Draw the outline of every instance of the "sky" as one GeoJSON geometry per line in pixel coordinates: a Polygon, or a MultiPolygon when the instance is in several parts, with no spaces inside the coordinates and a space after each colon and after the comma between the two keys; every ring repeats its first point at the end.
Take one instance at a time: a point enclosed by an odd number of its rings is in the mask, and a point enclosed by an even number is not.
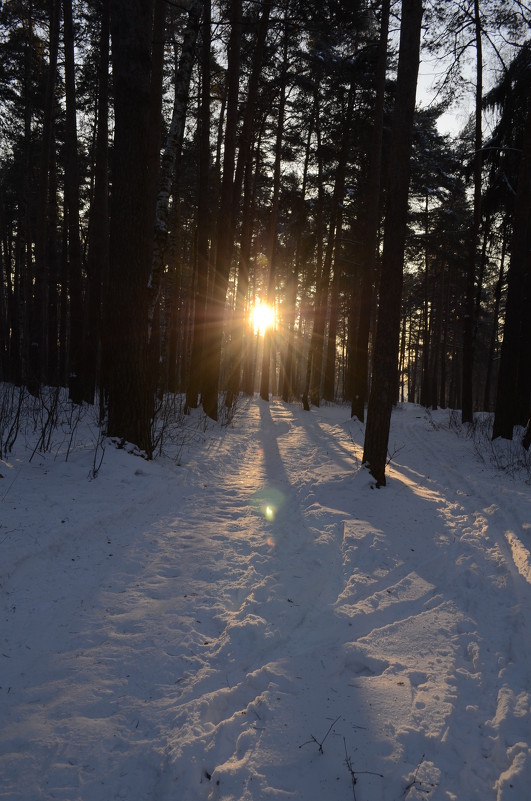
{"type": "MultiPolygon", "coordinates": [[[[475,109],[474,98],[474,76],[471,72],[472,68],[469,63],[465,69],[470,73],[468,87],[464,86],[453,94],[454,99],[448,110],[441,114],[437,121],[437,128],[440,134],[458,137],[463,131],[475,109]]],[[[420,59],[417,88],[417,104],[422,107],[428,106],[440,99],[438,84],[443,77],[447,68],[446,59],[440,58],[435,55],[428,53],[426,49],[422,47],[420,59]]]]}
{"type": "Polygon", "coordinates": [[[177,420],[153,462],[99,437],[93,409],[73,418],[66,402],[47,454],[34,450],[39,433],[29,412],[13,451],[0,462],[0,800],[5,801],[147,801],[262,801],[266,799],[313,801],[526,801],[531,783],[531,464],[518,442],[489,441],[487,416],[478,417],[474,430],[460,427],[456,413],[404,404],[393,410],[387,487],[377,489],[361,462],[364,426],[340,404],[303,411],[300,405],[256,398],[241,401],[234,417],[223,426],[207,421],[199,410],[177,420]]]}
{"type": "MultiPolygon", "coordinates": [[[[440,115],[437,120],[437,129],[440,134],[458,137],[463,130],[474,110],[472,95],[459,99],[449,110],[440,115]]],[[[421,60],[417,90],[417,104],[422,107],[429,106],[436,96],[436,91],[433,86],[437,76],[436,68],[431,60],[421,60]]]]}
{"type": "MultiPolygon", "coordinates": [[[[473,34],[471,35],[468,48],[462,54],[460,72],[462,77],[460,86],[452,86],[452,102],[448,110],[441,115],[436,123],[440,134],[458,137],[475,113],[476,57],[473,34]]],[[[502,76],[503,72],[513,59],[519,46],[530,35],[521,19],[522,29],[518,33],[492,29],[492,22],[487,21],[483,36],[482,65],[483,95],[495,86],[502,76]]],[[[453,55],[445,56],[444,49],[450,47],[450,42],[442,38],[440,42],[440,52],[430,54],[424,42],[421,47],[417,93],[417,103],[421,106],[429,105],[440,97],[438,85],[445,75],[449,66],[454,60],[453,55]]],[[[483,113],[483,134],[487,139],[497,121],[496,113],[489,111],[483,113]]]]}

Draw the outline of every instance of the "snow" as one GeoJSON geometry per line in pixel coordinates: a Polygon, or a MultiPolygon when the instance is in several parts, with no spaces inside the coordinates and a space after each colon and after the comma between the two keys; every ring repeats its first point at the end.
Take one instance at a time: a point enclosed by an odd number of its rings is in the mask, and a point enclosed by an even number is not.
{"type": "Polygon", "coordinates": [[[250,801],[297,799],[304,801],[475,801],[527,801],[531,784],[531,496],[527,474],[501,472],[479,455],[472,438],[456,431],[446,410],[431,413],[407,403],[393,411],[388,487],[377,490],[361,463],[363,426],[340,404],[304,412],[299,406],[253,399],[242,404],[230,426],[206,425],[197,411],[186,423],[178,459],[162,456],[151,463],[108,443],[96,479],[94,426],[82,419],[72,439],[58,440],[47,454],[34,453],[29,435],[18,439],[13,453],[0,466],[0,798],[5,800],[250,801]]]}

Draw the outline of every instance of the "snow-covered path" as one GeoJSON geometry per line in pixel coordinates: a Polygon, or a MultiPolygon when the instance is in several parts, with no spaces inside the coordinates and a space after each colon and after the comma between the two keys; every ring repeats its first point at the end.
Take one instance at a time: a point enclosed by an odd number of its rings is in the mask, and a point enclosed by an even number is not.
{"type": "Polygon", "coordinates": [[[98,479],[86,480],[91,451],[80,446],[66,462],[48,457],[30,465],[24,458],[0,465],[3,480],[0,525],[2,615],[0,621],[0,798],[14,801],[126,799],[130,801],[259,801],[273,797],[309,801],[412,801],[428,797],[437,801],[527,801],[531,782],[531,644],[528,621],[531,608],[531,500],[529,486],[481,465],[469,440],[448,430],[448,413],[431,414],[409,405],[394,412],[390,447],[395,451],[386,489],[372,489],[369,474],[360,467],[362,426],[338,406],[303,412],[299,407],[253,399],[240,410],[232,427],[210,432],[179,466],[147,462],[108,448],[98,479]]]}

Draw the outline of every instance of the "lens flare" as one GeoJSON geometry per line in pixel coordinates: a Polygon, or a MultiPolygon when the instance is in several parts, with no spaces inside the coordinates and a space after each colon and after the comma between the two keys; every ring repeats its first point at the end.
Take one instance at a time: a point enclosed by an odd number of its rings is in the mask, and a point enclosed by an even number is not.
{"type": "Polygon", "coordinates": [[[251,495],[249,499],[249,505],[254,508],[256,513],[258,514],[269,523],[274,523],[282,509],[286,501],[285,494],[279,490],[270,486],[266,486],[251,495]]]}
{"type": "Polygon", "coordinates": [[[251,311],[251,324],[255,334],[258,334],[263,337],[268,329],[274,327],[275,321],[275,312],[273,307],[266,303],[262,303],[260,299],[257,300],[251,311]]]}

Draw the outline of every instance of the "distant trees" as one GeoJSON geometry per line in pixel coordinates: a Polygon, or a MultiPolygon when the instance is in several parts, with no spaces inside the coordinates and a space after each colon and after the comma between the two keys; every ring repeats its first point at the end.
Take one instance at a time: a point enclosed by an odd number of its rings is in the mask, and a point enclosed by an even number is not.
{"type": "Polygon", "coordinates": [[[370,386],[366,459],[382,484],[390,409],[398,399],[463,408],[465,418],[497,401],[495,432],[504,436],[529,413],[525,314],[528,269],[518,256],[526,223],[515,198],[524,131],[524,90],[519,75],[529,49],[527,9],[516,0],[456,0],[443,5],[411,0],[402,3],[329,0],[188,0],[179,6],[158,0],[123,4],[122,0],[35,0],[31,4],[5,0],[0,11],[0,380],[23,385],[37,396],[44,385],[67,386],[74,404],[98,402],[108,434],[135,443],[150,456],[157,410],[167,394],[185,393],[188,411],[198,405],[214,420],[244,392],[276,393],[307,406],[342,398],[362,421],[370,386]],[[441,49],[437,31],[454,31],[455,58],[449,62],[439,106],[413,111],[414,71],[408,74],[407,121],[392,117],[405,86],[388,26],[392,11],[406,27],[424,11],[430,15],[431,47],[441,49]],[[441,136],[436,127],[469,49],[466,31],[473,33],[478,91],[474,118],[458,139],[441,136]],[[507,41],[497,95],[482,91],[480,68],[499,28],[507,41]],[[275,327],[264,337],[250,325],[250,314],[259,299],[275,307],[275,327]],[[494,120],[492,137],[485,142],[480,124],[485,112],[494,120]],[[411,129],[411,159],[405,133],[411,129]]]}

